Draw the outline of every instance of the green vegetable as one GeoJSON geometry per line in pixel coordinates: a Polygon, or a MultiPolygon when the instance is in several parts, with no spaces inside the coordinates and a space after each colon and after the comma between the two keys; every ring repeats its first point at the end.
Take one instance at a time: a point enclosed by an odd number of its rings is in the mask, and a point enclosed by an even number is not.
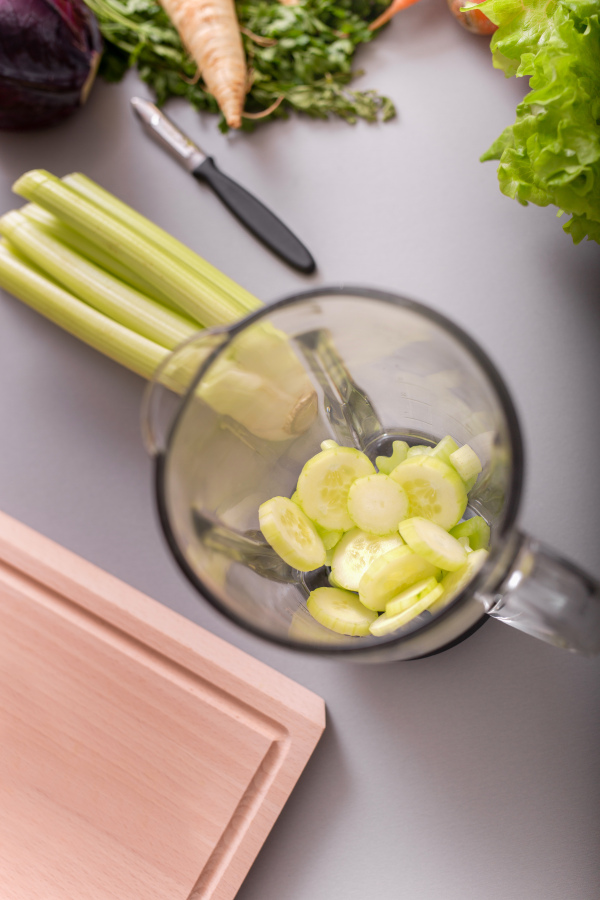
{"type": "MultiPolygon", "coordinates": [[[[183,245],[83,176],[71,175],[61,181],[45,171],[32,170],[21,177],[12,188],[33,202],[0,218],[0,285],[43,315],[104,354],[150,380],[175,346],[192,339],[187,351],[163,371],[161,378],[170,388],[179,392],[189,387],[189,379],[211,348],[192,338],[205,325],[222,325],[236,320],[260,304],[258,300],[183,245]],[[143,287],[150,279],[156,287],[147,293],[143,287]]],[[[307,429],[316,414],[316,393],[298,358],[290,349],[286,335],[266,323],[252,327],[230,342],[197,389],[203,400],[221,415],[230,417],[256,437],[279,442],[307,429]]]]}
{"type": "Polygon", "coordinates": [[[2,241],[0,245],[0,286],[73,335],[117,362],[145,378],[150,379],[158,367],[167,358],[168,350],[117,323],[80,300],[48,278],[28,260],[2,241]]]}
{"type": "Polygon", "coordinates": [[[403,541],[398,533],[382,537],[362,531],[357,527],[347,532],[338,543],[334,550],[331,564],[331,574],[336,584],[348,590],[358,591],[360,580],[365,571],[376,558],[394,547],[403,546],[403,541]]]}
{"type": "Polygon", "coordinates": [[[316,523],[324,529],[347,531],[354,527],[354,523],[348,511],[348,493],[354,481],[363,476],[374,474],[374,466],[362,452],[354,448],[337,446],[320,452],[311,458],[304,466],[300,474],[297,485],[298,502],[305,513],[316,523]]]}
{"type": "Polygon", "coordinates": [[[449,434],[432,447],[421,445],[418,453],[407,457],[407,443],[395,440],[392,457],[376,457],[380,471],[373,474],[371,461],[357,448],[342,447],[332,440],[321,441],[321,451],[304,464],[291,499],[276,497],[262,504],[259,510],[260,527],[267,541],[290,565],[309,572],[312,559],[316,568],[328,565],[330,588],[320,588],[310,594],[306,609],[325,627],[343,634],[380,637],[398,631],[425,611],[436,613],[464,589],[486,559],[490,528],[480,515],[456,525],[467,507],[467,489],[451,461],[466,467],[469,477],[474,463],[480,472],[480,460],[468,444],[460,447],[449,434]],[[347,529],[351,519],[358,525],[342,534],[327,528],[347,529]]]}
{"type": "Polygon", "coordinates": [[[572,216],[563,227],[576,244],[586,237],[600,243],[600,3],[596,0],[486,0],[479,7],[498,28],[491,40],[494,66],[501,69],[509,76],[529,77],[531,90],[517,108],[517,117],[483,156],[483,160],[499,160],[498,174],[501,192],[525,205],[530,201],[542,207],[552,204],[572,216]]]}
{"type": "Polygon", "coordinates": [[[369,634],[369,627],[377,618],[377,613],[366,608],[361,604],[356,594],[336,587],[321,587],[311,592],[307,601],[307,607],[312,616],[321,624],[335,632],[355,636],[364,636],[369,634]]]}
{"type": "Polygon", "coordinates": [[[413,517],[400,522],[399,529],[402,538],[414,552],[436,566],[447,571],[455,571],[466,563],[466,551],[454,536],[450,535],[447,531],[429,520],[421,517],[413,517]]]}
{"type": "Polygon", "coordinates": [[[301,509],[290,499],[278,495],[263,503],[259,509],[259,520],[261,531],[268,542],[283,560],[301,572],[307,572],[324,565],[326,552],[322,541],[314,525],[301,509]]]}
{"type": "MultiPolygon", "coordinates": [[[[352,70],[352,61],[357,45],[373,40],[374,34],[368,29],[369,22],[388,5],[383,0],[308,0],[293,6],[257,0],[253,2],[238,2],[236,6],[252,81],[244,109],[251,114],[261,113],[280,102],[262,121],[287,116],[293,109],[315,118],[340,117],[353,124],[359,118],[370,121],[391,119],[395,114],[393,102],[373,91],[352,91],[347,86],[360,72],[352,70]]],[[[217,103],[199,80],[195,64],[184,50],[177,32],[160,6],[153,0],[85,0],[98,19],[105,43],[100,72],[107,80],[118,81],[128,68],[135,66],[140,76],[152,89],[160,106],[173,97],[185,97],[196,109],[218,113],[217,103]]],[[[244,118],[241,127],[251,131],[257,120],[244,118]]],[[[227,130],[226,122],[221,118],[220,129],[227,130]]]]}

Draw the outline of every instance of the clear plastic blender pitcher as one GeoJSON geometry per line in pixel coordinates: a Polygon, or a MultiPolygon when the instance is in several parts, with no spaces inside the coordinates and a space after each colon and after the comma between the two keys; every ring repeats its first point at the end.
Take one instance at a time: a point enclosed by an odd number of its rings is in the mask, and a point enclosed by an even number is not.
{"type": "Polygon", "coordinates": [[[158,507],[168,544],[184,572],[206,600],[242,627],[284,646],[334,656],[377,660],[416,659],[440,651],[469,635],[491,616],[553,644],[588,655],[600,651],[600,604],[598,582],[516,528],[524,474],[521,434],[511,398],[495,367],[474,341],[448,319],[418,303],[378,291],[343,287],[307,291],[262,309],[230,327],[202,332],[176,350],[163,366],[146,393],[143,417],[146,443],[155,458],[158,507]],[[258,506],[273,496],[291,496],[303,465],[327,439],[362,450],[371,460],[391,453],[394,440],[433,445],[447,434],[473,448],[484,466],[470,494],[466,516],[481,515],[492,528],[487,562],[466,588],[437,613],[423,612],[404,627],[384,637],[356,637],[338,634],[317,623],[306,610],[310,590],[328,584],[326,568],[302,574],[282,561],[263,538],[258,525],[258,506]]]}

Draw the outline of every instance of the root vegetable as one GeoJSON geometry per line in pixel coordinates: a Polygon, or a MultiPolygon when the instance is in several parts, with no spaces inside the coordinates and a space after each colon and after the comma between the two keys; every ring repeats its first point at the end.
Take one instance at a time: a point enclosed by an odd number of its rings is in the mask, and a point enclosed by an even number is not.
{"type": "Polygon", "coordinates": [[[207,89],[215,98],[230,128],[240,128],[247,85],[247,72],[244,50],[233,0],[161,0],[161,5],[177,30],[182,41],[197,64],[207,89]]]}

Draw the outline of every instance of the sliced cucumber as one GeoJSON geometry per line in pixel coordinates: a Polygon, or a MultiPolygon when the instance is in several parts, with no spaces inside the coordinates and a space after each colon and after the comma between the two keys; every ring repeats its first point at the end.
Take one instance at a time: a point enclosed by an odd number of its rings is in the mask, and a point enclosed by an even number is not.
{"type": "Polygon", "coordinates": [[[449,571],[455,571],[466,563],[466,552],[458,540],[438,525],[428,519],[417,517],[406,519],[399,524],[399,531],[404,541],[413,551],[439,568],[449,571]]]}
{"type": "Polygon", "coordinates": [[[410,447],[407,452],[407,458],[411,458],[417,456],[425,454],[426,455],[430,455],[434,449],[428,445],[414,445],[410,447]]]}
{"type": "Polygon", "coordinates": [[[349,590],[358,591],[360,580],[373,561],[384,553],[392,549],[403,545],[402,538],[397,534],[380,537],[369,534],[358,528],[354,528],[345,534],[335,548],[333,552],[331,576],[336,584],[349,590]]]}
{"type": "Polygon", "coordinates": [[[429,608],[432,613],[436,612],[445,606],[460,593],[464,590],[483,565],[488,557],[488,551],[485,549],[478,549],[467,555],[466,563],[459,569],[444,576],[440,582],[443,592],[440,596],[429,608]]]}
{"type": "Polygon", "coordinates": [[[370,628],[371,634],[378,636],[382,636],[393,632],[401,628],[417,616],[426,611],[439,595],[440,586],[438,586],[426,594],[404,610],[393,615],[389,615],[387,612],[380,616],[371,624],[370,628]]]}
{"type": "Polygon", "coordinates": [[[324,565],[326,553],[323,543],[311,521],[291,499],[284,497],[274,497],[259,506],[259,524],[264,537],[280,557],[291,566],[303,572],[310,571],[324,565]]]}
{"type": "Polygon", "coordinates": [[[402,612],[408,608],[423,595],[434,589],[438,584],[437,579],[430,577],[416,583],[391,599],[386,605],[385,614],[390,617],[402,612]]]}
{"type": "Polygon", "coordinates": [[[359,596],[362,603],[369,609],[383,611],[389,601],[403,590],[420,580],[431,577],[437,578],[441,570],[416,554],[408,546],[401,546],[388,551],[374,560],[361,578],[359,585],[359,596]]]}
{"type": "Polygon", "coordinates": [[[347,507],[349,489],[354,481],[358,478],[376,473],[374,466],[365,454],[353,448],[336,446],[322,451],[310,459],[303,468],[298,479],[297,492],[301,507],[309,518],[325,529],[347,531],[354,526],[347,507]]]}
{"type": "Polygon", "coordinates": [[[327,439],[322,441],[320,445],[321,450],[332,449],[339,446],[337,442],[331,439],[327,439]]]}
{"type": "Polygon", "coordinates": [[[390,457],[382,456],[377,456],[376,461],[377,469],[384,474],[388,474],[407,457],[408,445],[405,441],[398,440],[393,442],[392,447],[392,453],[390,457]]]}
{"type": "Polygon", "coordinates": [[[432,456],[439,459],[448,465],[450,465],[450,454],[459,449],[459,445],[451,436],[447,435],[440,440],[432,450],[432,456]]]}
{"type": "Polygon", "coordinates": [[[462,546],[463,546],[466,552],[469,553],[473,552],[473,550],[469,542],[469,538],[467,537],[459,537],[457,539],[461,545],[462,546]]]}
{"type": "Polygon", "coordinates": [[[356,479],[351,485],[348,495],[348,512],[355,525],[364,531],[377,535],[385,535],[397,531],[400,521],[407,516],[408,508],[408,499],[403,487],[383,473],[379,473],[356,479]]]}
{"type": "Polygon", "coordinates": [[[469,482],[482,471],[482,466],[479,458],[473,449],[467,443],[455,451],[450,454],[450,461],[464,482],[469,482]]]}
{"type": "Polygon", "coordinates": [[[474,516],[465,521],[461,522],[450,530],[450,534],[458,539],[466,537],[472,550],[486,549],[489,545],[490,537],[490,527],[484,519],[480,516],[474,516]]]}
{"type": "Polygon", "coordinates": [[[311,592],[307,601],[307,608],[311,615],[321,624],[339,634],[362,636],[369,635],[369,626],[377,617],[377,613],[364,607],[355,593],[335,587],[321,587],[311,592]]]}
{"type": "Polygon", "coordinates": [[[467,494],[461,478],[453,468],[433,456],[421,454],[407,459],[393,470],[389,477],[398,482],[406,491],[409,501],[409,516],[421,516],[432,521],[446,530],[451,529],[461,518],[467,506],[467,494]]]}

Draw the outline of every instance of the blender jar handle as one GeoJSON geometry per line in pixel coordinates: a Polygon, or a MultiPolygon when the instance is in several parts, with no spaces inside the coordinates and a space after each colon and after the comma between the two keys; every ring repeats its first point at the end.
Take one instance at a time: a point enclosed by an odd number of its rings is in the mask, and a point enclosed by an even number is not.
{"type": "Polygon", "coordinates": [[[490,594],[478,593],[478,598],[484,605],[488,614],[528,634],[560,647],[589,656],[600,654],[600,585],[586,573],[548,547],[528,535],[519,534],[517,551],[510,569],[497,590],[490,594]]]}

